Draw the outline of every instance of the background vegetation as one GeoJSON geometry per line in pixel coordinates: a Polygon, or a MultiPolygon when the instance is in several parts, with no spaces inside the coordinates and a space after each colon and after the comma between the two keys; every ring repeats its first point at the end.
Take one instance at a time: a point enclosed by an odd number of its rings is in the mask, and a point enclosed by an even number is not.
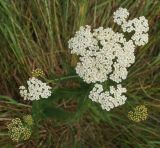
{"type": "Polygon", "coordinates": [[[107,148],[126,147],[141,148],[145,147],[153,148],[160,147],[160,54],[160,0],[0,0],[0,148],[14,147],[43,148],[64,147],[69,148],[76,147],[107,148]],[[95,28],[100,26],[107,27],[113,27],[115,31],[119,28],[113,23],[112,16],[114,11],[121,6],[128,9],[130,13],[130,18],[138,17],[143,15],[149,20],[150,32],[149,42],[146,46],[136,49],[136,62],[129,70],[129,74],[127,79],[124,83],[128,90],[127,95],[128,99],[125,105],[114,109],[110,112],[102,111],[99,105],[89,101],[87,91],[90,88],[79,79],[57,79],[57,85],[62,89],[56,89],[54,94],[46,101],[34,102],[25,102],[20,98],[18,89],[19,85],[25,84],[26,80],[31,76],[31,71],[37,67],[43,69],[47,78],[53,79],[75,74],[74,67],[77,61],[77,57],[70,54],[67,43],[69,39],[73,36],[75,32],[80,26],[88,24],[95,28]],[[25,114],[32,114],[36,122],[34,132],[30,140],[18,143],[13,143],[8,136],[7,132],[6,125],[12,118],[21,117],[25,114]],[[139,123],[135,123],[129,120],[127,116],[128,111],[139,104],[145,104],[149,111],[149,116],[147,120],[139,123]],[[52,102],[46,102],[50,99],[52,102]]]}

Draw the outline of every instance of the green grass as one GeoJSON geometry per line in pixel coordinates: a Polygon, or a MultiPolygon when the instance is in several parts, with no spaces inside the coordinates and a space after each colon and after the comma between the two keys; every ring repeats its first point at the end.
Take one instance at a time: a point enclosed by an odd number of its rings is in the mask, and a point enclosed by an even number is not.
{"type": "MultiPolygon", "coordinates": [[[[153,148],[160,147],[160,94],[160,12],[160,0],[149,0],[25,0],[0,0],[0,72],[0,96],[0,147],[4,148],[13,147],[40,147],[44,148],[55,147],[64,147],[71,148],[88,147],[97,148],[116,147],[153,148]],[[133,66],[129,69],[129,74],[127,79],[124,83],[128,90],[127,94],[128,98],[126,104],[109,112],[102,111],[98,105],[89,101],[85,102],[87,94],[85,83],[81,96],[76,89],[74,94],[71,90],[73,86],[77,86],[80,82],[76,79],[65,81],[63,86],[69,86],[69,90],[58,90],[59,94],[55,94],[54,98],[61,98],[61,100],[52,101],[54,106],[59,106],[65,109],[66,120],[62,122],[55,120],[57,117],[54,113],[60,111],[54,109],[52,114],[46,114],[54,120],[45,119],[41,121],[35,130],[38,134],[33,135],[29,141],[22,142],[18,144],[11,141],[7,134],[6,125],[13,117],[20,117],[25,114],[31,113],[31,103],[24,102],[19,96],[18,87],[26,82],[33,69],[37,67],[43,69],[47,78],[66,76],[71,74],[77,61],[77,57],[70,54],[67,42],[81,26],[87,24],[93,27],[101,26],[114,28],[115,31],[119,28],[113,23],[112,16],[114,11],[120,6],[128,9],[130,13],[130,18],[138,17],[144,15],[149,21],[150,30],[149,33],[149,43],[142,47],[136,49],[136,61],[133,66]],[[145,104],[148,108],[149,112],[149,116],[147,120],[140,123],[135,123],[127,119],[127,112],[139,104],[145,104]],[[74,120],[70,120],[69,116],[75,112],[77,114],[73,115],[74,120]]],[[[34,107],[39,111],[35,102],[34,107]]],[[[42,106],[47,103],[41,102],[42,106]]]]}

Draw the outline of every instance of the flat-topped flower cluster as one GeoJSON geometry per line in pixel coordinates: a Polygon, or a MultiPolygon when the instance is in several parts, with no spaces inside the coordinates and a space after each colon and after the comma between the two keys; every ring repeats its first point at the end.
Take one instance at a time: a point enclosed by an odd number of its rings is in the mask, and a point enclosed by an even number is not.
{"type": "Polygon", "coordinates": [[[132,20],[127,20],[129,13],[127,9],[120,8],[113,14],[114,22],[121,26],[123,32],[131,33],[131,39],[126,39],[123,33],[115,32],[110,28],[106,28],[100,27],[91,31],[91,26],[88,25],[80,27],[80,30],[76,32],[75,36],[68,41],[70,50],[71,48],[71,53],[79,55],[79,62],[77,63],[76,70],[77,74],[87,83],[94,83],[95,85],[93,89],[90,93],[89,98],[93,101],[97,102],[101,104],[102,108],[108,111],[112,108],[116,107],[125,103],[126,97],[121,94],[126,92],[126,89],[122,87],[120,83],[127,78],[128,73],[127,68],[131,66],[135,61],[135,56],[134,52],[137,45],[138,46],[145,45],[148,41],[148,33],[149,28],[147,19],[143,16],[136,18],[132,20]],[[105,81],[113,81],[118,85],[115,87],[110,85],[110,90],[104,91],[101,83],[105,81]]]}
{"type": "Polygon", "coordinates": [[[31,115],[25,115],[23,118],[23,120],[19,119],[21,118],[16,118],[12,119],[10,123],[7,126],[8,130],[9,130],[8,132],[11,139],[15,142],[19,142],[24,140],[28,140],[31,137],[33,125],[34,123],[33,119],[31,115]]]}
{"type": "Polygon", "coordinates": [[[43,73],[42,69],[38,68],[32,71],[32,76],[27,82],[28,87],[23,86],[23,85],[19,87],[21,97],[25,98],[23,99],[25,100],[29,100],[33,101],[34,100],[38,100],[42,98],[47,98],[52,95],[50,94],[52,93],[51,90],[52,88],[46,84],[47,83],[41,81],[41,80],[37,78],[39,77],[43,77],[44,75],[44,71],[43,73]]]}
{"type": "Polygon", "coordinates": [[[35,100],[39,100],[41,98],[49,98],[47,97],[51,96],[51,87],[49,86],[45,83],[40,80],[36,79],[38,78],[33,77],[31,78],[27,81],[28,87],[27,89],[25,86],[21,86],[19,87],[20,91],[21,98],[22,96],[24,99],[25,100],[31,100],[31,101],[35,100]]]}
{"type": "Polygon", "coordinates": [[[127,98],[123,95],[121,94],[126,92],[126,88],[122,88],[122,87],[119,83],[117,86],[117,88],[116,88],[112,86],[110,86],[109,91],[104,91],[102,85],[98,84],[95,84],[94,88],[91,91],[89,97],[91,100],[97,102],[101,104],[102,109],[104,109],[108,111],[113,108],[118,106],[124,104],[127,98]]]}

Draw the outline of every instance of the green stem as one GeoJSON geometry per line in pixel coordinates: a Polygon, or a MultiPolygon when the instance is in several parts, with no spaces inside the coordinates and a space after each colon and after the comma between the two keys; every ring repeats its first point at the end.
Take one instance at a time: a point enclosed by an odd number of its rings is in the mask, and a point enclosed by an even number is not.
{"type": "Polygon", "coordinates": [[[67,76],[59,78],[52,80],[47,80],[48,83],[57,81],[66,80],[74,78],[78,78],[80,76],[76,75],[71,75],[73,76],[67,76]]]}
{"type": "Polygon", "coordinates": [[[10,134],[6,133],[0,133],[0,136],[8,136],[10,134]]]}

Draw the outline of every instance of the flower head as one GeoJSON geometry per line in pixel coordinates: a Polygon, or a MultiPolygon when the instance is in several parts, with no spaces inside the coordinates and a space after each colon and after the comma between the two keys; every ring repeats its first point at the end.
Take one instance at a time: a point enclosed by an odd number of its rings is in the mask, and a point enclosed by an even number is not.
{"type": "Polygon", "coordinates": [[[114,17],[113,15],[114,21],[115,22],[119,25],[124,24],[122,23],[126,22],[127,17],[128,19],[129,14],[128,10],[124,8],[120,8],[114,12],[114,17]]]}
{"type": "Polygon", "coordinates": [[[112,86],[111,85],[109,91],[104,91],[102,85],[100,84],[95,84],[94,88],[90,91],[90,93],[89,98],[93,101],[101,104],[102,109],[109,111],[111,109],[115,107],[117,107],[124,104],[126,100],[126,97],[122,94],[126,92],[126,89],[124,88],[119,84],[116,88],[112,86]]]}
{"type": "Polygon", "coordinates": [[[12,119],[11,124],[10,122],[7,126],[9,131],[8,132],[10,137],[14,142],[18,142],[22,140],[28,140],[30,138],[31,134],[31,129],[29,127],[25,127],[21,120],[19,119],[21,118],[14,118],[16,119],[12,119]]]}
{"type": "Polygon", "coordinates": [[[30,128],[26,127],[23,127],[21,132],[21,136],[22,140],[28,140],[30,138],[32,133],[30,128]]]}
{"type": "Polygon", "coordinates": [[[93,34],[91,31],[90,27],[86,26],[87,27],[81,27],[80,31],[77,32],[75,37],[69,40],[69,46],[72,50],[71,53],[77,53],[77,55],[80,55],[80,62],[77,63],[76,70],[80,77],[84,79],[85,82],[90,83],[103,82],[109,79],[110,79],[118,83],[122,81],[124,79],[126,79],[128,72],[126,68],[130,66],[135,60],[134,52],[135,46],[132,41],[133,40],[126,41],[123,34],[119,33],[115,33],[111,28],[108,28],[104,29],[103,27],[93,30],[93,34]],[[79,39],[82,38],[84,31],[86,36],[87,32],[89,35],[84,39],[86,40],[79,39]],[[89,44],[87,43],[90,42],[89,44]]]}
{"type": "Polygon", "coordinates": [[[27,125],[32,126],[34,122],[32,116],[30,115],[25,115],[23,118],[24,121],[27,125]]]}
{"type": "Polygon", "coordinates": [[[32,71],[32,77],[39,77],[40,75],[40,77],[44,76],[44,73],[42,69],[38,68],[32,71]]]}
{"type": "Polygon", "coordinates": [[[39,100],[41,98],[49,98],[47,97],[51,96],[51,87],[49,86],[45,83],[38,79],[34,77],[30,78],[27,82],[28,86],[28,90],[26,87],[22,86],[19,87],[20,90],[20,94],[23,98],[24,96],[24,100],[39,100]]]}
{"type": "Polygon", "coordinates": [[[21,134],[22,124],[21,120],[18,118],[16,118],[12,120],[11,123],[7,125],[9,132],[9,134],[12,140],[16,142],[18,142],[20,138],[21,134]]]}
{"type": "Polygon", "coordinates": [[[148,20],[143,16],[138,17],[140,18],[135,18],[131,20],[127,20],[127,18],[129,14],[127,10],[128,9],[120,8],[114,13],[113,19],[114,17],[114,22],[118,24],[119,25],[121,25],[123,32],[127,32],[129,33],[134,32],[133,36],[131,38],[133,41],[135,45],[140,46],[145,45],[148,41],[148,30],[149,32],[148,20]]]}
{"type": "Polygon", "coordinates": [[[114,84],[118,83],[117,86],[117,90],[114,86],[110,86],[110,90],[103,92],[103,88],[101,84],[96,84],[90,94],[89,98],[92,100],[100,103],[103,109],[109,110],[114,107],[124,104],[126,97],[121,94],[126,92],[126,89],[122,88],[120,83],[127,78],[128,72],[127,68],[129,68],[135,61],[135,56],[134,52],[137,45],[138,46],[145,45],[148,41],[148,29],[149,31],[148,22],[144,16],[139,17],[132,20],[127,20],[129,15],[128,10],[123,8],[119,8],[113,15],[114,22],[121,26],[123,32],[132,33],[130,38],[125,38],[124,34],[118,32],[114,32],[111,28],[106,28],[100,27],[96,29],[92,30],[88,25],[80,27],[80,30],[76,32],[75,36],[68,41],[70,50],[72,54],[76,54],[80,57],[76,67],[76,73],[87,83],[101,83],[107,81],[114,81],[114,84]]]}
{"type": "Polygon", "coordinates": [[[143,105],[138,105],[140,106],[136,106],[134,109],[134,111],[129,111],[128,114],[128,118],[133,121],[136,122],[138,122],[143,121],[147,119],[148,113],[147,108],[143,105]]]}

